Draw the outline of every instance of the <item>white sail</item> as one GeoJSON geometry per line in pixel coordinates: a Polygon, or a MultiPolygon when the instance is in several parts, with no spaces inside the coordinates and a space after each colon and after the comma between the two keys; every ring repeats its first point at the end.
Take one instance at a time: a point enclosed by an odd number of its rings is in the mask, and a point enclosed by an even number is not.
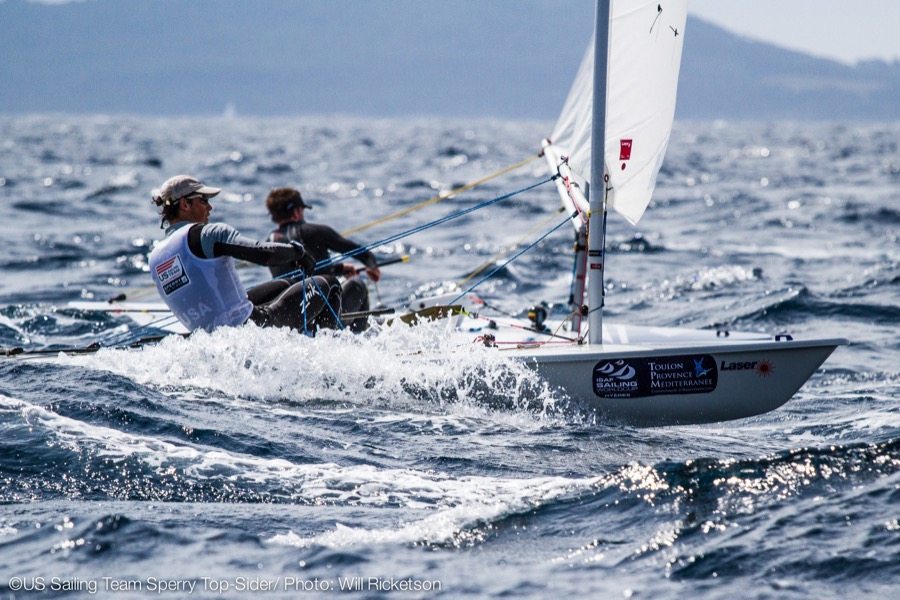
{"type": "MultiPolygon", "coordinates": [[[[609,27],[609,45],[606,93],[606,123],[605,166],[610,179],[609,205],[634,225],[639,221],[649,203],[666,150],[673,122],[687,8],[685,0],[613,0],[609,27]]],[[[590,178],[594,53],[592,40],[585,54],[550,140],[559,152],[568,156],[569,167],[578,176],[589,182],[590,178]]]]}

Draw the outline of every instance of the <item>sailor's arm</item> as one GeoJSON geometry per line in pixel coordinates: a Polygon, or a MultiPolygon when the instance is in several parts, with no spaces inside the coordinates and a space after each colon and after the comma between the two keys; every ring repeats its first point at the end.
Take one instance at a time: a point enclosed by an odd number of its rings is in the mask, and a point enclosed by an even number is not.
{"type": "Polygon", "coordinates": [[[188,241],[194,254],[198,248],[206,259],[227,256],[264,266],[278,265],[299,262],[306,268],[309,262],[314,263],[299,243],[284,244],[275,242],[260,242],[242,235],[231,226],[223,223],[213,223],[194,228],[189,232],[188,241]]]}
{"type": "MultiPolygon", "coordinates": [[[[361,248],[361,245],[340,235],[337,231],[330,227],[322,226],[320,234],[322,236],[326,246],[331,250],[342,253],[347,253],[361,248]]],[[[357,254],[353,257],[361,262],[365,265],[367,274],[371,277],[373,281],[378,281],[380,277],[380,272],[376,258],[372,252],[366,250],[357,254]]],[[[345,269],[345,273],[350,270],[345,269]]]]}

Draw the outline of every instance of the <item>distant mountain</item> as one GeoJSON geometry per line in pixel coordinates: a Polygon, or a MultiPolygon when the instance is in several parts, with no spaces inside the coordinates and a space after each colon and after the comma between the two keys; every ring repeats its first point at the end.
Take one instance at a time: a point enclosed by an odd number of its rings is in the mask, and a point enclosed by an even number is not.
{"type": "MultiPolygon", "coordinates": [[[[161,115],[220,114],[229,106],[241,114],[278,115],[339,113],[372,116],[438,115],[554,119],[561,107],[593,25],[593,1],[569,0],[563,10],[552,0],[487,0],[463,4],[441,0],[254,0],[92,0],[56,6],[9,0],[0,4],[0,112],[135,113],[161,115]]],[[[871,62],[852,67],[743,38],[691,17],[686,32],[678,113],[681,118],[812,119],[896,120],[900,115],[900,63],[871,62]]]]}
{"type": "Polygon", "coordinates": [[[699,19],[690,18],[687,27],[678,97],[678,118],[800,119],[837,120],[851,119],[891,121],[900,117],[900,62],[871,61],[852,66],[741,37],[699,19]]]}

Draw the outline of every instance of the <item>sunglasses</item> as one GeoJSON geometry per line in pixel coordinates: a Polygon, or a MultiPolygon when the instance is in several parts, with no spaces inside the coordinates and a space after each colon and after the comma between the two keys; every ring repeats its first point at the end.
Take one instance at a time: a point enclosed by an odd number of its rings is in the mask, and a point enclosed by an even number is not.
{"type": "Polygon", "coordinates": [[[195,195],[191,196],[188,196],[183,199],[190,201],[198,200],[204,204],[209,205],[210,201],[208,197],[203,195],[195,195]]]}

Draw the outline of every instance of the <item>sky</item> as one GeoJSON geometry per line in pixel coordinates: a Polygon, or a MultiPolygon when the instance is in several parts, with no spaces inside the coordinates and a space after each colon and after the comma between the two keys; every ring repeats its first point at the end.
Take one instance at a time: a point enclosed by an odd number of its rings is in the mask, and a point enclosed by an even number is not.
{"type": "MultiPolygon", "coordinates": [[[[848,64],[867,59],[900,60],[900,0],[688,0],[689,12],[737,33],[821,57],[835,59],[848,64]]],[[[78,0],[29,0],[49,4],[62,4],[78,0]]]]}
{"type": "Polygon", "coordinates": [[[888,61],[900,60],[900,0],[688,0],[689,12],[734,32],[784,47],[851,64],[861,60],[876,58],[888,61]]]}

